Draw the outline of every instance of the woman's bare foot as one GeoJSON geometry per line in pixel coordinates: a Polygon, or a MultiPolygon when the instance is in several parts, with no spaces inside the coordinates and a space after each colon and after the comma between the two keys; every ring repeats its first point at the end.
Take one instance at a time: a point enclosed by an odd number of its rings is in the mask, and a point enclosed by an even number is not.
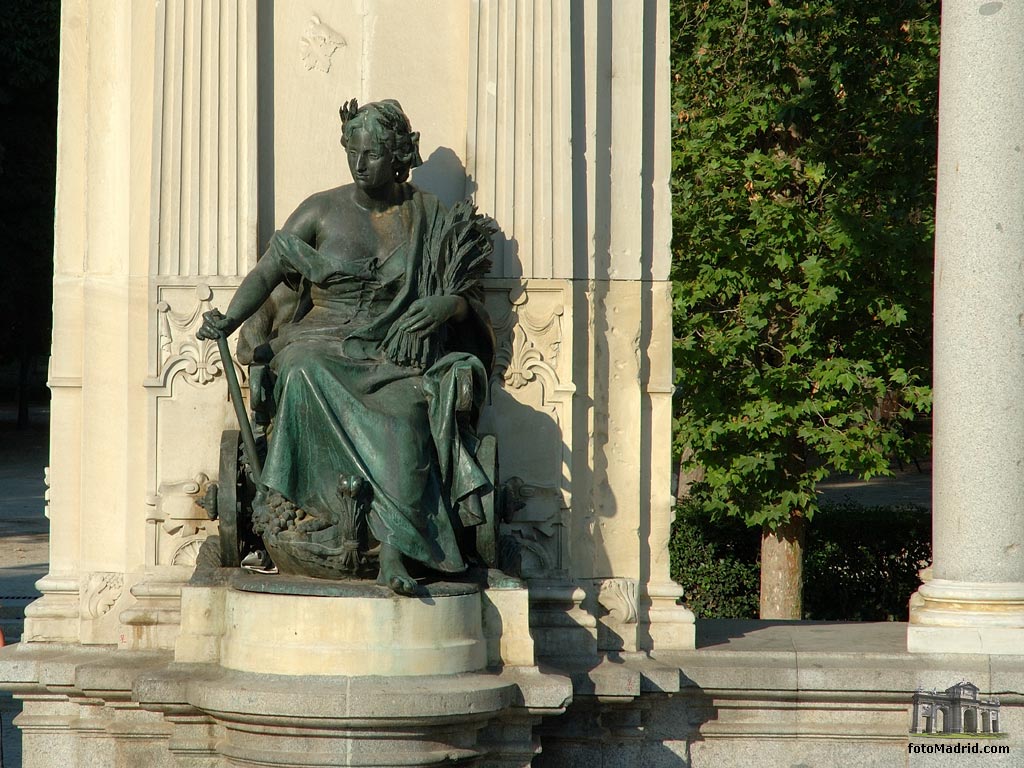
{"type": "Polygon", "coordinates": [[[409,574],[402,561],[402,556],[400,552],[390,545],[381,543],[379,561],[380,570],[377,579],[377,584],[389,587],[397,594],[406,595],[415,595],[418,591],[418,586],[416,582],[409,574]]]}

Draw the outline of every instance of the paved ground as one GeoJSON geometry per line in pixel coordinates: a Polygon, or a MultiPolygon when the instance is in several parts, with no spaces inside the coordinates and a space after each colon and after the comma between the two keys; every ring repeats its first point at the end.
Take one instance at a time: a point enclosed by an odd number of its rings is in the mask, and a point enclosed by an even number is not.
{"type": "Polygon", "coordinates": [[[878,477],[866,482],[850,476],[836,476],[817,486],[825,499],[836,502],[849,500],[868,507],[912,504],[931,510],[931,463],[927,459],[899,468],[894,477],[878,477]]]}
{"type": "Polygon", "coordinates": [[[906,623],[893,622],[766,621],[742,619],[711,619],[697,621],[696,647],[702,650],[751,652],[760,653],[786,651],[797,653],[822,652],[906,655],[906,623]]]}
{"type": "Polygon", "coordinates": [[[48,412],[39,409],[32,413],[32,423],[27,430],[16,430],[12,410],[0,408],[0,625],[9,643],[20,635],[20,623],[14,619],[27,602],[38,596],[33,583],[46,574],[48,559],[48,521],[44,514],[44,469],[48,462],[48,412]]]}
{"type": "MultiPolygon", "coordinates": [[[[48,561],[48,521],[44,514],[44,468],[48,462],[48,410],[38,409],[32,412],[30,429],[15,430],[14,410],[0,406],[0,627],[8,644],[20,638],[22,613],[26,604],[40,595],[33,584],[46,574],[48,561]]],[[[0,767],[5,768],[21,768],[21,746],[17,731],[11,721],[21,708],[8,694],[0,694],[0,747],[0,767]]]]}

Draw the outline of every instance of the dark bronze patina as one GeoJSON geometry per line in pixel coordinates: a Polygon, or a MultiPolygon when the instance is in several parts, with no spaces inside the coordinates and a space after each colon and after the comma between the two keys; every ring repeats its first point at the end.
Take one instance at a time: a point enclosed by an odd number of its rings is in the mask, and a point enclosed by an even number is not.
{"type": "MultiPolygon", "coordinates": [[[[387,100],[359,107],[354,100],[341,108],[342,139],[354,183],[317,193],[302,203],[273,237],[269,248],[242,282],[225,313],[208,312],[197,337],[222,340],[247,322],[238,348],[243,362],[266,363],[250,383],[253,400],[265,401],[273,415],[264,457],[249,457],[256,450],[245,440],[253,491],[252,526],[281,573],[336,579],[372,574],[374,555],[379,564],[378,582],[403,595],[420,590],[408,568],[411,563],[441,574],[462,573],[477,555],[467,531],[487,521],[483,499],[493,508],[494,476],[473,425],[485,396],[494,347],[493,333],[482,303],[481,279],[488,270],[494,224],[463,202],[446,211],[436,198],[407,182],[410,170],[421,163],[417,138],[398,102],[387,100]],[[268,378],[273,380],[273,396],[260,394],[268,378]]],[[[241,455],[230,445],[224,455],[229,463],[241,455]]],[[[240,484],[229,496],[241,496],[240,484]]]]}

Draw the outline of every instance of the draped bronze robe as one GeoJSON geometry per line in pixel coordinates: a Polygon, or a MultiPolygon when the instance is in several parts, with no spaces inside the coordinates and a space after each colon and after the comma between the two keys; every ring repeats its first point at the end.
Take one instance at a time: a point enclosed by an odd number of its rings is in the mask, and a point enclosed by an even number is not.
{"type": "Polygon", "coordinates": [[[425,246],[445,212],[435,197],[412,189],[402,213],[408,224],[408,239],[384,260],[328,258],[295,236],[277,232],[265,257],[277,260],[289,286],[307,293],[313,307],[297,321],[282,326],[273,342],[276,410],[261,480],[306,511],[338,512],[337,484],[340,474],[365,477],[373,491],[368,524],[374,538],[437,570],[456,573],[466,567],[457,539],[457,528],[480,523],[459,502],[470,494],[490,491],[489,481],[474,457],[478,442],[470,423],[456,415],[457,379],[472,380],[473,410],[477,411],[485,398],[493,337],[476,289],[466,296],[471,312],[462,323],[449,323],[428,345],[420,361],[393,362],[385,351],[389,330],[421,293],[433,264],[425,246]]]}

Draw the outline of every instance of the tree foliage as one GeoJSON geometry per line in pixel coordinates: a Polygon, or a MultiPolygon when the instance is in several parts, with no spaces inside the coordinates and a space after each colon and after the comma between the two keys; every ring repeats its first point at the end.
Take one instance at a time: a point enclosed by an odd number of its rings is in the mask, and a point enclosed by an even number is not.
{"type": "Polygon", "coordinates": [[[890,459],[908,450],[907,422],[930,408],[928,377],[937,100],[938,0],[714,0],[673,0],[673,184],[676,378],[680,394],[676,420],[676,447],[704,476],[690,491],[715,516],[741,516],[747,524],[775,528],[795,512],[811,517],[816,509],[815,483],[835,469],[868,476],[888,473],[890,459]]]}
{"type": "Polygon", "coordinates": [[[57,83],[59,39],[59,0],[14,0],[4,4],[0,17],[0,244],[0,268],[4,277],[4,308],[0,320],[0,359],[22,359],[43,352],[48,346],[50,333],[56,139],[57,83]]]}

